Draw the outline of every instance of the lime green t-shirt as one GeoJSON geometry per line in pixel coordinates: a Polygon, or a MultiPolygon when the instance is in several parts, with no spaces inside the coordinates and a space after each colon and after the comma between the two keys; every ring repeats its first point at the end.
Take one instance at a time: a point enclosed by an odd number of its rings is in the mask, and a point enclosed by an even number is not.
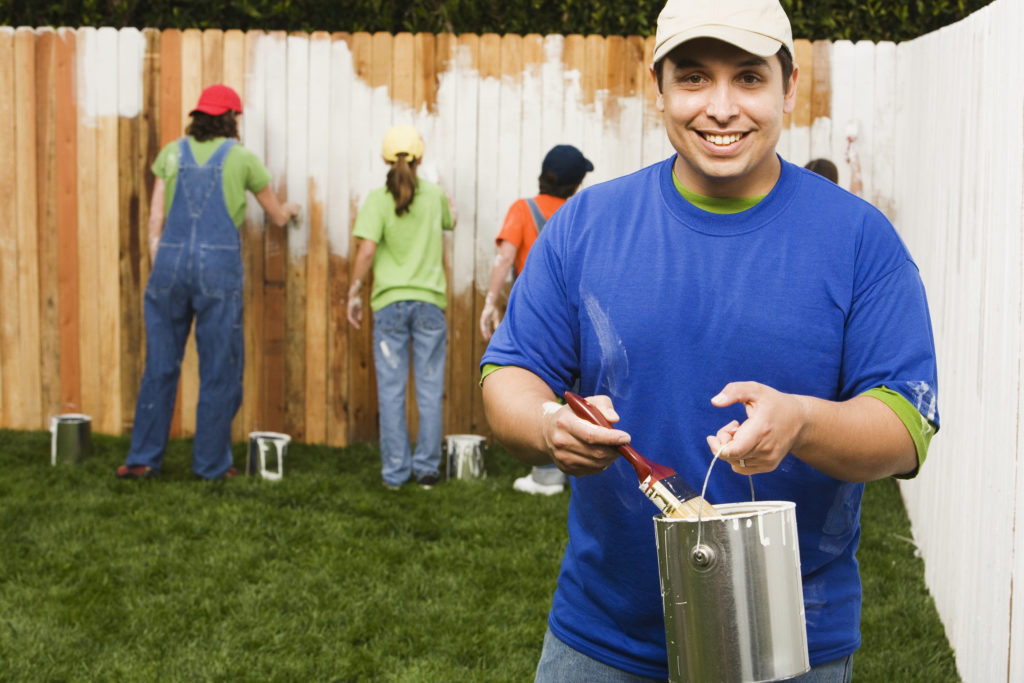
{"type": "MultiPolygon", "coordinates": [[[[225,201],[229,214],[237,227],[241,226],[244,220],[246,211],[246,191],[257,193],[265,188],[271,179],[271,174],[256,155],[239,144],[235,144],[229,152],[224,162],[223,177],[223,188],[225,201]]],[[[154,175],[166,181],[164,205],[165,218],[169,213],[175,190],[178,167],[178,141],[176,140],[163,147],[151,167],[154,175]]],[[[224,141],[222,137],[200,142],[189,136],[188,140],[197,163],[204,164],[224,141]]]]}
{"type": "Polygon", "coordinates": [[[443,264],[443,230],[451,230],[454,226],[446,195],[440,186],[419,178],[415,198],[403,216],[396,216],[394,199],[384,186],[371,191],[357,217],[354,230],[355,237],[371,240],[377,244],[373,266],[373,284],[370,304],[374,312],[392,303],[405,300],[424,301],[446,309],[446,279],[443,264]]]}

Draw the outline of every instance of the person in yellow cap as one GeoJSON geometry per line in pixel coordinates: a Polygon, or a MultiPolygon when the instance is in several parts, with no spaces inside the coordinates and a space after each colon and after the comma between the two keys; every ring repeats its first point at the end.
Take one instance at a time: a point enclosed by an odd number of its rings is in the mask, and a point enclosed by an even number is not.
{"type": "MultiPolygon", "coordinates": [[[[570,477],[568,536],[536,675],[538,682],[693,680],[720,680],[714,672],[683,670],[668,648],[652,518],[657,510],[637,489],[637,475],[616,448],[627,443],[684,479],[714,505],[758,500],[795,502],[808,658],[795,657],[780,676],[804,683],[849,682],[860,637],[861,588],[857,562],[860,505],[866,480],[917,475],[938,425],[936,356],[925,292],[916,266],[892,225],[876,208],[821,176],[781,158],[777,151],[785,114],[795,106],[798,76],[790,23],[779,0],[668,0],[658,18],[651,76],[673,155],[644,169],[578,192],[550,219],[512,289],[506,313],[481,360],[483,407],[495,437],[528,465],[554,463],[570,477]],[[581,393],[619,429],[598,427],[556,402],[578,381],[581,393]]],[[[675,630],[670,647],[686,647],[675,630]]]]}
{"type": "Polygon", "coordinates": [[[191,113],[185,136],[163,147],[152,166],[155,179],[149,219],[149,249],[153,264],[145,292],[146,364],[135,409],[130,450],[116,476],[125,479],[149,478],[159,473],[169,433],[184,348],[194,318],[200,376],[192,470],[199,479],[216,479],[235,475],[231,453],[231,423],[241,403],[244,350],[242,315],[243,268],[240,250],[240,228],[246,213],[246,192],[252,192],[275,225],[283,226],[301,210],[297,203],[281,203],[270,186],[271,175],[256,155],[238,143],[237,117],[242,113],[242,101],[233,89],[220,83],[205,88],[191,113]]]}
{"type": "Polygon", "coordinates": [[[377,383],[383,486],[396,491],[412,477],[424,489],[438,484],[441,457],[442,413],[447,335],[445,311],[447,303],[447,286],[443,263],[443,231],[454,229],[454,220],[443,188],[416,175],[424,153],[424,143],[418,131],[410,125],[392,126],[383,139],[382,156],[389,168],[385,185],[370,192],[357,217],[353,234],[360,240],[355,259],[353,281],[348,293],[347,318],[356,329],[363,323],[362,285],[372,269],[373,279],[369,302],[373,313],[374,361],[377,383]],[[414,452],[410,447],[405,402],[410,346],[412,351],[419,424],[414,452]]]}

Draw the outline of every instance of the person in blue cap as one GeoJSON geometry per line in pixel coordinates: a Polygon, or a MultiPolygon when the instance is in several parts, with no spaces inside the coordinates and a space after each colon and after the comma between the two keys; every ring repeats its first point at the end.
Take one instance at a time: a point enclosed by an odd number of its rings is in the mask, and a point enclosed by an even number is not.
{"type": "MultiPolygon", "coordinates": [[[[593,164],[575,146],[560,144],[551,148],[544,158],[538,179],[539,193],[531,198],[520,198],[510,206],[502,227],[496,238],[497,252],[479,323],[483,340],[489,340],[502,319],[498,306],[498,296],[510,273],[515,277],[522,271],[531,248],[543,229],[546,222],[579,188],[586,174],[594,169],[593,164]]],[[[513,486],[516,490],[532,494],[553,495],[563,491],[567,478],[554,464],[533,467],[530,474],[516,479],[513,486]]]]}
{"type": "Polygon", "coordinates": [[[255,154],[239,144],[237,118],[242,112],[242,100],[232,88],[215,83],[202,91],[183,137],[164,146],[151,167],[156,178],[152,194],[149,222],[149,248],[153,264],[145,292],[146,363],[135,409],[130,451],[116,473],[122,479],[148,478],[160,473],[174,407],[183,354],[193,319],[199,362],[200,385],[191,471],[201,480],[235,476],[231,451],[231,423],[241,403],[244,362],[244,340],[242,320],[243,270],[240,231],[246,212],[246,193],[251,191],[275,225],[284,226],[301,211],[297,203],[280,203],[270,184],[271,174],[255,154]]]}

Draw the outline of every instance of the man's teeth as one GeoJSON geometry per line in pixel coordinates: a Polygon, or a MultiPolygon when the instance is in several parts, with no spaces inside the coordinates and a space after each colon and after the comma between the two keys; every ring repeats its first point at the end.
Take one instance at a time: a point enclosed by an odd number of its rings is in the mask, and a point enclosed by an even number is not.
{"type": "Polygon", "coordinates": [[[726,135],[712,135],[704,134],[704,138],[715,145],[724,146],[731,144],[741,139],[742,135],[738,134],[726,135]]]}

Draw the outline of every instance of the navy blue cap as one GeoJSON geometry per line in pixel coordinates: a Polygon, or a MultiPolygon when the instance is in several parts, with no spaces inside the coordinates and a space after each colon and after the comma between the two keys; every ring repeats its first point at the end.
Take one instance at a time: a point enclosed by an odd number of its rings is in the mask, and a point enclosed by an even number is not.
{"type": "Polygon", "coordinates": [[[592,162],[585,158],[581,152],[576,147],[569,145],[556,145],[545,156],[542,166],[542,173],[551,172],[555,177],[558,184],[564,186],[580,184],[586,173],[595,170],[592,162]]]}

